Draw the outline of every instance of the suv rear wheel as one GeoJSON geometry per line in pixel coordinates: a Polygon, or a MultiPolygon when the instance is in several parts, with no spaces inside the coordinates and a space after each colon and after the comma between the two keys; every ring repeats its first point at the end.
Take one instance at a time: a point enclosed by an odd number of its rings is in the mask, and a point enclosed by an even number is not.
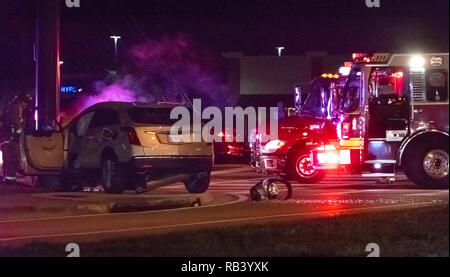
{"type": "Polygon", "coordinates": [[[324,178],[325,174],[325,170],[320,170],[314,169],[311,161],[310,152],[302,150],[304,151],[297,151],[290,155],[287,161],[287,173],[291,178],[296,180],[299,183],[303,184],[307,184],[318,183],[324,178]]]}
{"type": "Polygon", "coordinates": [[[209,187],[210,181],[210,173],[200,173],[202,174],[195,175],[185,182],[185,186],[189,193],[202,193],[206,192],[209,187]]]}
{"type": "Polygon", "coordinates": [[[105,157],[102,161],[102,167],[101,171],[102,175],[102,182],[105,192],[112,194],[119,194],[123,193],[125,189],[123,183],[123,173],[117,158],[110,155],[105,157]]]}

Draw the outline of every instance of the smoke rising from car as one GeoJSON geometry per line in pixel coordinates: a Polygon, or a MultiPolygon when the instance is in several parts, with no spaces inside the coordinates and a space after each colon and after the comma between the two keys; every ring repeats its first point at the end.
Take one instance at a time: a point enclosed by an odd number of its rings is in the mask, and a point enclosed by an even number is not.
{"type": "Polygon", "coordinates": [[[132,62],[126,65],[126,70],[122,70],[123,73],[109,81],[108,80],[98,81],[93,84],[88,96],[82,96],[69,108],[62,111],[62,116],[68,119],[87,108],[97,103],[111,101],[140,102],[175,102],[187,104],[182,95],[186,95],[188,99],[200,98],[210,105],[225,107],[228,101],[229,90],[220,73],[221,61],[218,56],[207,50],[197,46],[185,35],[178,35],[173,37],[166,37],[159,40],[151,40],[132,46],[127,52],[128,56],[132,62]]]}

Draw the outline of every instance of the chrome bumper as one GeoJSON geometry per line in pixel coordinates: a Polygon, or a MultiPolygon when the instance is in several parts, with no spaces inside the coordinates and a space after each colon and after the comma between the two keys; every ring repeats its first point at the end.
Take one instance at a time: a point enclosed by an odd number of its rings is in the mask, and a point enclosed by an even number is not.
{"type": "Polygon", "coordinates": [[[251,162],[251,166],[259,172],[264,173],[270,174],[277,173],[284,173],[285,171],[286,161],[286,157],[282,156],[252,156],[251,162]]]}

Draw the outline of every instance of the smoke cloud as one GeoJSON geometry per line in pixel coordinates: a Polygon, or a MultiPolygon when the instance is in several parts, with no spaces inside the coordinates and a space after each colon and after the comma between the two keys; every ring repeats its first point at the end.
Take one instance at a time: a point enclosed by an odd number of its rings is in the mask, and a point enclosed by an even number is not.
{"type": "Polygon", "coordinates": [[[73,106],[63,112],[63,116],[68,118],[97,103],[112,101],[137,102],[175,102],[185,104],[195,98],[201,98],[205,104],[221,107],[226,106],[229,90],[221,76],[220,61],[219,57],[209,51],[197,46],[187,37],[183,35],[168,37],[158,40],[150,40],[144,43],[133,46],[127,52],[132,61],[131,66],[127,66],[127,70],[122,70],[123,73],[112,81],[101,81],[95,82],[89,96],[80,97],[73,106]],[[181,95],[185,94],[186,98],[181,95]]]}

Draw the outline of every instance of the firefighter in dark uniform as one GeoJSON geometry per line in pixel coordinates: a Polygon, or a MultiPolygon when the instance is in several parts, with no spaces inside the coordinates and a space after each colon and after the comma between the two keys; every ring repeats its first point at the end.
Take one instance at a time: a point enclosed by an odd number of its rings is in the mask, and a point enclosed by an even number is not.
{"type": "Polygon", "coordinates": [[[1,149],[3,156],[3,163],[2,174],[6,185],[7,184],[16,184],[16,175],[19,168],[20,158],[20,149],[19,138],[23,131],[25,113],[27,108],[32,101],[32,97],[26,93],[22,93],[14,98],[6,108],[5,108],[1,117],[1,123],[3,132],[2,136],[1,149]]]}

